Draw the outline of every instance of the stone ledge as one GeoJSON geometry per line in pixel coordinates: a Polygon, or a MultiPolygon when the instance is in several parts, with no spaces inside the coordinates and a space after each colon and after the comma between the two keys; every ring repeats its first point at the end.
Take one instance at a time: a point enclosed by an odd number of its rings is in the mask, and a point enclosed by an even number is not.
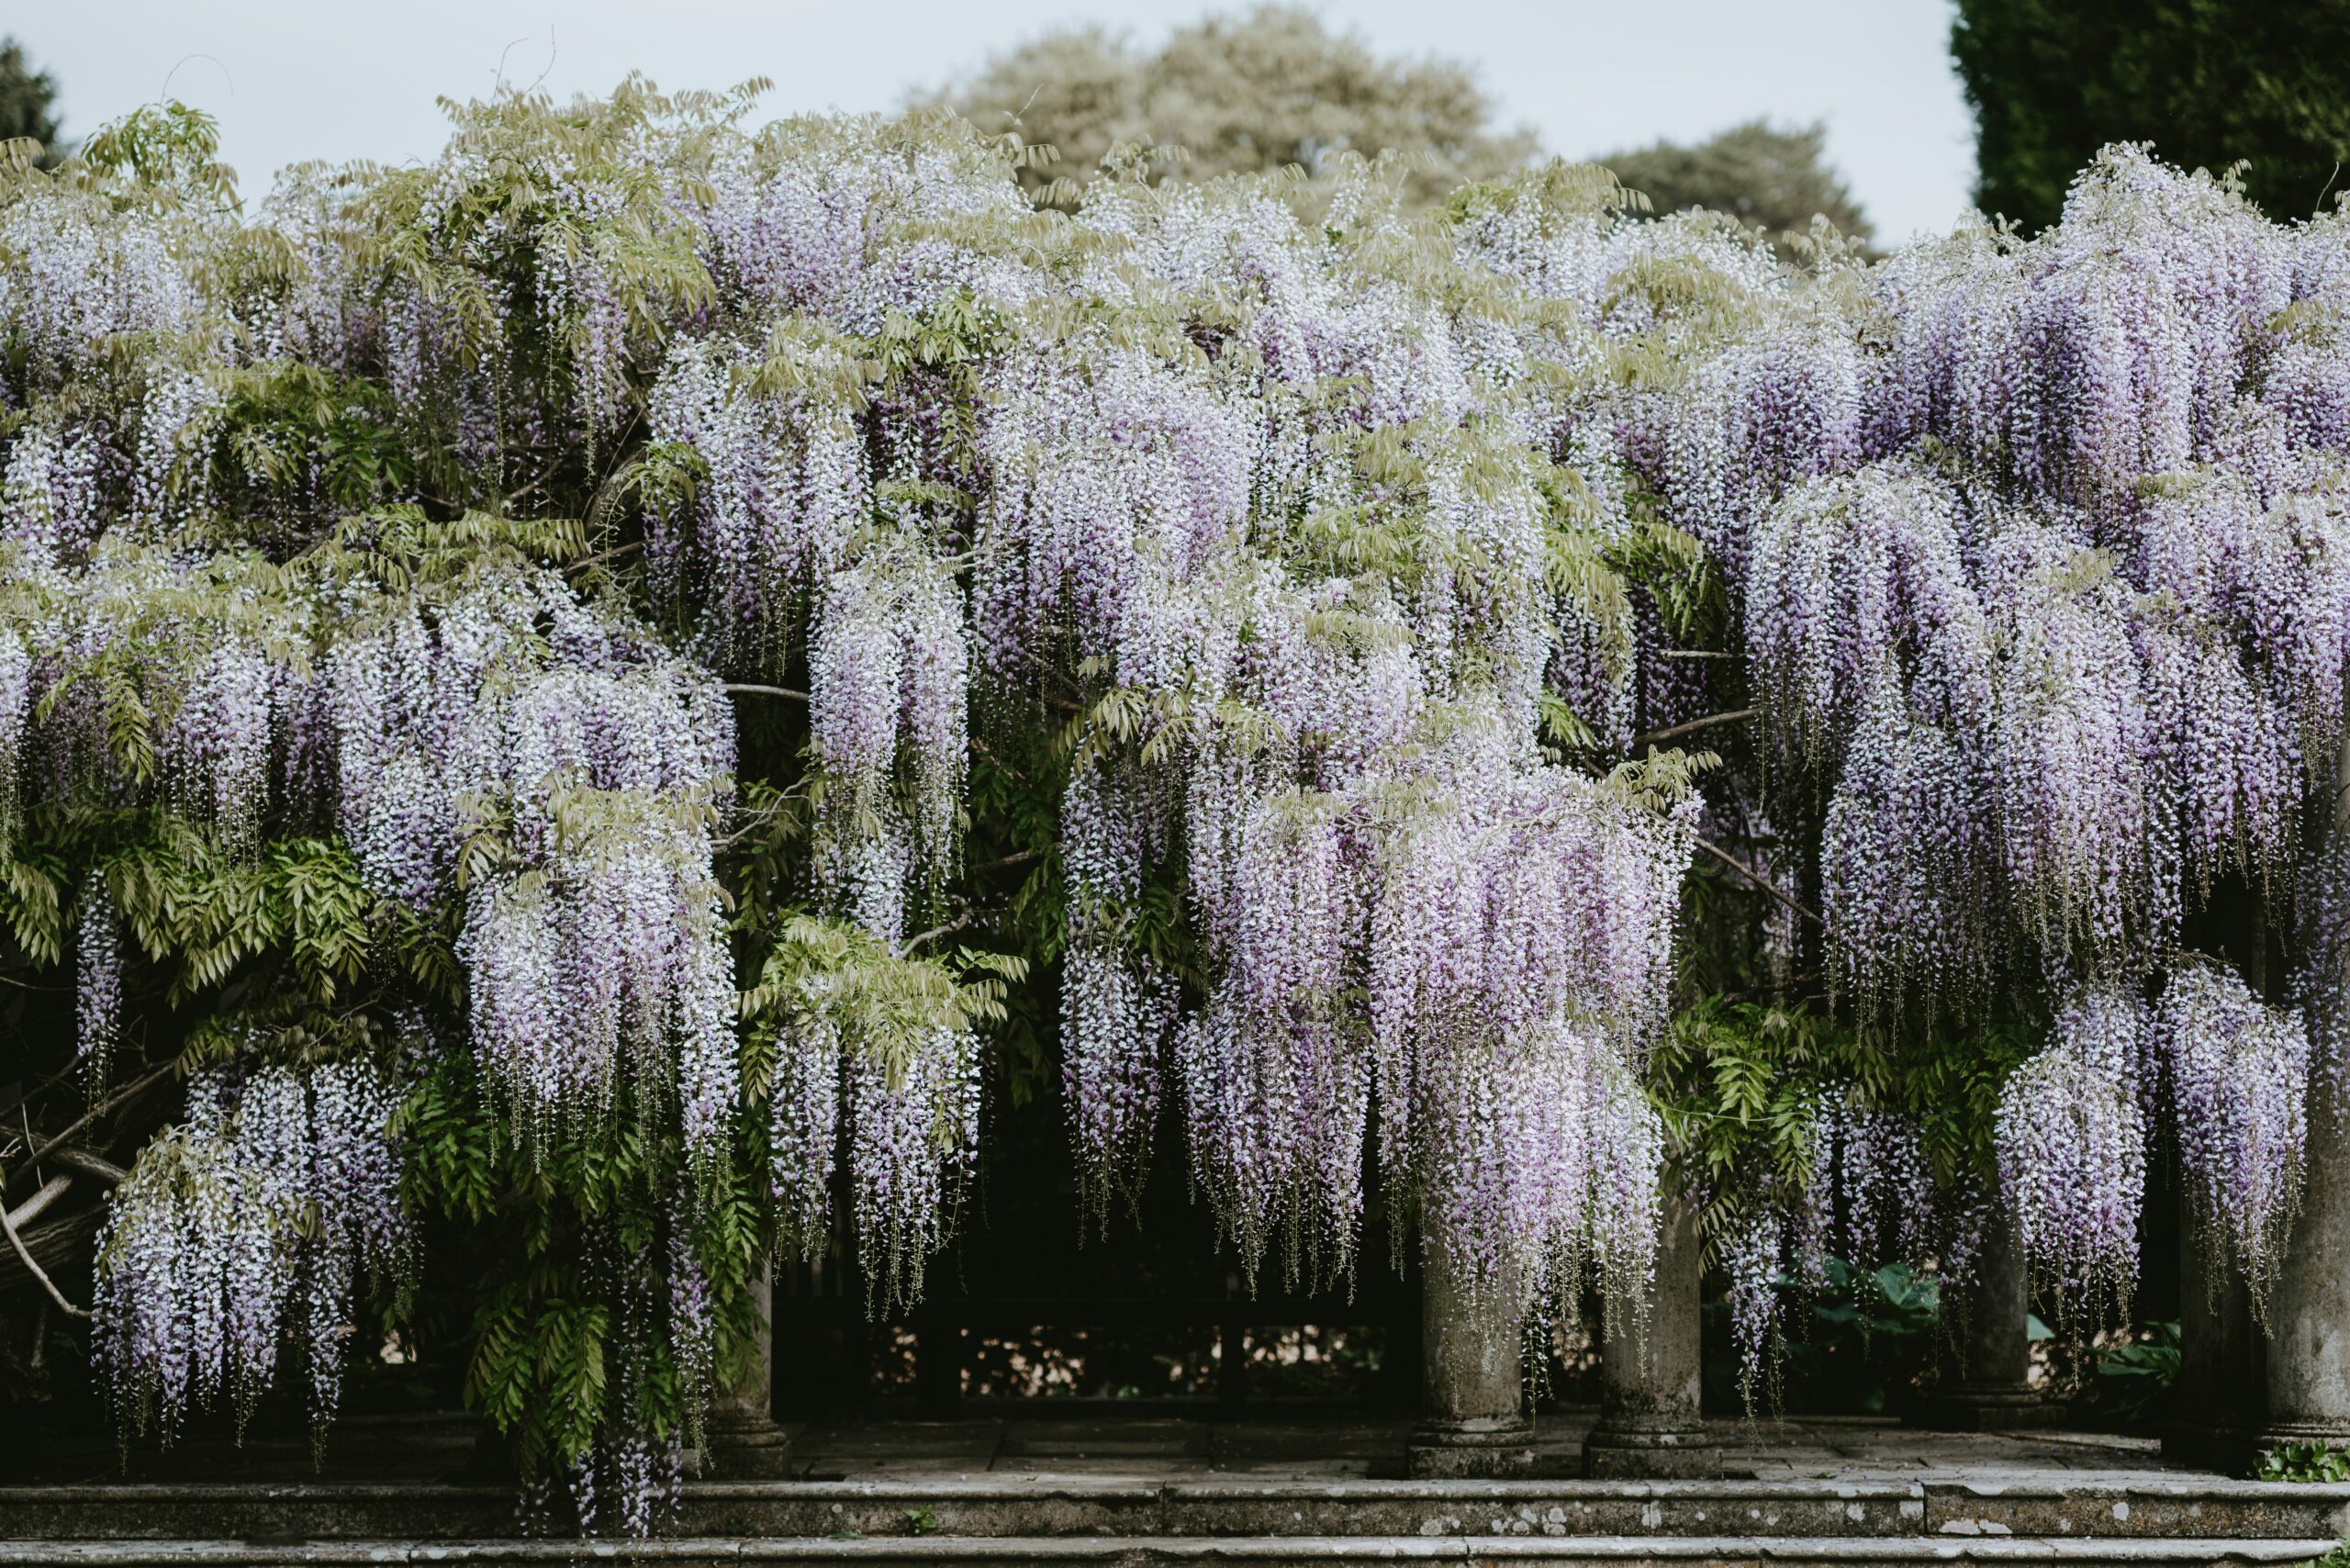
{"type": "Polygon", "coordinates": [[[598,1562],[661,1563],[679,1568],[765,1562],[921,1565],[959,1562],[1058,1562],[1129,1564],[1247,1562],[1264,1568],[1358,1561],[1545,1564],[1551,1568],[1635,1562],[1687,1564],[1692,1568],[1850,1568],[1853,1565],[1982,1562],[2064,1563],[2075,1568],[2299,1563],[2327,1551],[2332,1540],[2073,1540],[2043,1538],[1853,1540],[1720,1536],[1550,1538],[1528,1535],[1262,1539],[1168,1538],[1148,1541],[1067,1538],[729,1539],[603,1541],[285,1544],[209,1541],[106,1544],[0,1541],[0,1568],[354,1568],[375,1564],[413,1564],[456,1568],[598,1562]]]}
{"type": "MultiPolygon", "coordinates": [[[[1973,1478],[1931,1475],[1912,1481],[1853,1478],[1585,1479],[1181,1479],[1158,1480],[984,1473],[949,1479],[925,1476],[818,1481],[712,1480],[686,1482],[681,1493],[688,1502],[739,1499],[1002,1498],[1330,1500],[1519,1498],[1561,1496],[1673,1499],[1839,1499],[1920,1497],[1943,1493],[1983,1498],[2054,1498],[2116,1495],[2178,1500],[2281,1501],[2350,1505],[2350,1483],[2288,1483],[2201,1475],[2113,1477],[2090,1473],[2075,1482],[2019,1476],[1973,1478]]],[[[0,1485],[0,1508],[34,1503],[95,1505],[401,1500],[430,1506],[475,1500],[511,1505],[513,1488],[490,1484],[128,1482],[0,1485]]]]}
{"type": "MultiPolygon", "coordinates": [[[[2308,1540],[2350,1533],[2350,1485],[2305,1485],[2189,1477],[1975,1477],[1910,1481],[1842,1479],[1674,1481],[1098,1479],[1063,1474],[1034,1480],[1016,1475],[799,1483],[688,1482],[675,1530],[692,1537],[821,1538],[841,1530],[878,1537],[902,1534],[910,1513],[925,1512],[942,1535],[973,1539],[1112,1537],[1133,1542],[1192,1538],[1372,1539],[1432,1533],[1485,1535],[1518,1518],[1590,1536],[1710,1538],[1728,1529],[1751,1538],[1892,1540],[1953,1531],[2027,1537],[2308,1540]]],[[[513,1493],[499,1487],[328,1484],[252,1486],[210,1484],[0,1487],[0,1537],[93,1542],[235,1538],[319,1542],[401,1538],[481,1541],[514,1534],[513,1493]]]]}

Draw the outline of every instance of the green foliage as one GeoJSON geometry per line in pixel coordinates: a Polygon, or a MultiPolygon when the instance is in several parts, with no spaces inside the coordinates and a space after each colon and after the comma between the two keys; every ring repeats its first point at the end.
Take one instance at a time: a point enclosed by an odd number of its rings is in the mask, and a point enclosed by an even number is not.
{"type": "Polygon", "coordinates": [[[683,1348],[662,1338],[621,1332],[629,1314],[649,1311],[649,1292],[663,1291],[673,1247],[691,1253],[718,1312],[715,1367],[729,1380],[748,1364],[756,1314],[746,1286],[767,1256],[761,1199],[744,1172],[760,1169],[760,1152],[749,1131],[720,1188],[691,1206],[674,1202],[686,1179],[680,1139],[661,1126],[628,1116],[555,1129],[522,1148],[512,1136],[469,1055],[447,1051],[434,1059],[396,1122],[408,1149],[408,1202],[445,1224],[473,1308],[465,1398],[509,1439],[525,1474],[554,1473],[588,1455],[601,1431],[632,1430],[699,1441],[701,1400],[683,1348]],[[635,1275],[602,1261],[615,1256],[641,1260],[635,1275]]]}
{"type": "Polygon", "coordinates": [[[1811,1010],[1708,996],[1683,1011],[1652,1051],[1650,1063],[1651,1090],[1663,1117],[1673,1161],[1682,1188],[1716,1194],[1702,1216],[1710,1249],[1772,1191],[1801,1191],[1807,1185],[1813,1163],[1813,1123],[1820,1095],[1833,1092],[1889,1092],[1892,1086],[1886,1058],[1863,1046],[1854,1032],[1811,1010]]]}
{"type": "Polygon", "coordinates": [[[2098,1405],[2124,1422],[2139,1420],[2175,1389],[2182,1364],[2180,1325],[2175,1319],[2148,1324],[2124,1344],[2097,1352],[2095,1360],[2098,1405]]]}
{"type": "Polygon", "coordinates": [[[237,207],[234,170],[218,161],[218,133],[214,117],[173,99],[160,103],[143,106],[96,131],[59,171],[63,179],[104,190],[118,205],[206,212],[237,207]]]}
{"type": "Polygon", "coordinates": [[[37,809],[0,895],[0,911],[17,946],[36,962],[55,963],[64,953],[70,920],[81,918],[77,892],[86,868],[97,871],[116,905],[130,946],[147,961],[137,980],[174,1016],[187,1020],[184,1069],[252,1049],[296,1060],[372,1045],[381,988],[405,985],[426,996],[453,1001],[458,984],[452,935],[410,913],[386,907],[365,890],[349,847],[336,839],[297,837],[269,841],[244,854],[229,852],[207,830],[162,806],[123,808],[47,803],[37,809]]]}
{"type": "Polygon", "coordinates": [[[741,995],[741,1010],[753,1025],[745,1056],[745,1092],[756,1101],[765,1099],[776,1032],[806,1026],[819,1017],[837,1032],[845,1048],[875,1055],[886,1063],[894,1082],[918,1042],[937,1032],[961,1034],[1002,1020],[1007,984],[1025,977],[1027,963],[1016,956],[962,947],[940,958],[900,957],[889,944],[848,922],[797,913],[786,916],[774,935],[756,982],[741,995]]]}
{"type": "MultiPolygon", "coordinates": [[[[1082,176],[1123,149],[1158,148],[1170,153],[1142,163],[1148,178],[1196,178],[1297,167],[1318,174],[1334,153],[1399,151],[1420,165],[1407,180],[1413,201],[1438,202],[1463,181],[1487,178],[1529,159],[1535,146],[1529,130],[1496,130],[1493,105],[1466,67],[1448,60],[1381,60],[1358,35],[1335,35],[1307,8],[1267,5],[1242,16],[1214,16],[1176,29],[1158,50],[1146,54],[1096,25],[1048,33],[991,60],[976,75],[923,95],[924,104],[953,107],[987,131],[1011,126],[1027,144],[1052,146],[1065,168],[1082,176]]],[[[1052,176],[1034,165],[1023,171],[1024,185],[1044,194],[1052,176]]]]}
{"type": "Polygon", "coordinates": [[[2259,1480],[2304,1484],[2332,1484],[2350,1482],[2350,1449],[2315,1441],[2289,1442],[2264,1450],[2255,1477],[2259,1480]]]}
{"type": "MultiPolygon", "coordinates": [[[[1896,1408],[1904,1392],[1930,1363],[1935,1336],[1942,1327],[1940,1279],[1901,1261],[1864,1270],[1841,1258],[1830,1257],[1817,1282],[1775,1276],[1774,1286],[1786,1299],[1785,1328],[1775,1342],[1768,1376],[1772,1399],[1785,1408],[1818,1413],[1883,1415],[1896,1408]]],[[[1744,1399],[1743,1370],[1729,1342],[1729,1305],[1710,1300],[1704,1308],[1709,1348],[1705,1366],[1708,1402],[1725,1405],[1744,1399]]]]}
{"type": "Polygon", "coordinates": [[[413,490],[416,469],[399,430],[399,409],[387,390],[375,383],[335,375],[314,365],[281,361],[235,373],[208,453],[209,492],[217,513],[243,516],[268,510],[263,500],[289,502],[312,492],[336,510],[361,511],[413,490]]]}
{"type": "Polygon", "coordinates": [[[1923,1360],[1940,1318],[1940,1280],[1918,1272],[1907,1262],[1889,1263],[1873,1271],[1856,1269],[1841,1258],[1827,1261],[1825,1287],[1810,1294],[1810,1310],[1802,1332],[1788,1348],[1789,1364],[1785,1374],[1825,1390],[1832,1386],[1862,1413],[1883,1414],[1913,1368],[1923,1360]]]}
{"type": "Polygon", "coordinates": [[[2149,140],[2166,161],[2221,171],[2244,159],[2244,191],[2276,219],[2307,217],[2322,209],[2344,188],[2339,167],[2350,158],[2350,0],[2301,0],[2292,5],[2241,0],[1959,0],[1951,49],[1977,126],[1977,206],[2033,230],[2054,221],[2076,171],[2108,142],[2149,140]]]}
{"type": "Polygon", "coordinates": [[[2028,1036],[2006,1027],[1908,1036],[1898,1049],[1808,1006],[1781,1006],[1709,994],[1682,1011],[1651,1054],[1649,1080],[1667,1131],[1671,1158],[1683,1190],[1709,1194],[1700,1220],[1709,1250],[1761,1204],[1809,1186],[1815,1153],[1815,1118],[1824,1099],[1838,1096],[1905,1112],[1920,1123],[1921,1140],[1937,1181],[1947,1183],[1990,1179],[1994,1171],[1991,1140],[2000,1088],[2009,1071],[2031,1051],[2028,1036]]]}
{"type": "Polygon", "coordinates": [[[1688,147],[1666,140],[1599,158],[1624,185],[1645,196],[1649,207],[1659,215],[1698,207],[1725,215],[1767,237],[1786,253],[1789,236],[1807,233],[1815,218],[1824,218],[1843,236],[1864,244],[1874,236],[1874,228],[1841,175],[1825,160],[1825,124],[1782,128],[1759,118],[1729,129],[1688,147]]]}

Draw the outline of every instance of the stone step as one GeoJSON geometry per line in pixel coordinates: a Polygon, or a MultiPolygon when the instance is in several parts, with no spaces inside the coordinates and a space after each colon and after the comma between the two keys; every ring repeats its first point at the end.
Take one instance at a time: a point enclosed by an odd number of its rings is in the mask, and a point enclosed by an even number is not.
{"type": "MultiPolygon", "coordinates": [[[[915,1529],[953,1538],[1387,1538],[1560,1530],[1581,1536],[1930,1539],[2019,1537],[2330,1540],[2350,1535],[2350,1485],[2263,1483],[2201,1476],[2049,1481],[2044,1473],[2027,1481],[1725,1481],[1692,1482],[1131,1480],[982,1475],[966,1479],[688,1483],[670,1534],[692,1538],[903,1537],[915,1529]]],[[[0,1540],[487,1540],[518,1534],[513,1490],[491,1485],[184,1483],[0,1487],[0,1540]]]]}
{"type": "Polygon", "coordinates": [[[2305,1563],[2330,1549],[2333,1541],[2127,1539],[2094,1541],[2057,1538],[1896,1539],[1621,1536],[1556,1538],[1537,1536],[1479,1539],[1463,1536],[1233,1538],[1170,1537],[1146,1540],[1042,1537],[759,1540],[670,1538],[647,1542],[504,1541],[266,1543],[214,1540],[72,1542],[0,1540],[0,1568],[350,1568],[411,1563],[432,1568],[516,1568],[602,1561],[679,1568],[737,1568],[744,1564],[833,1562],[871,1568],[933,1568],[941,1564],[1062,1563],[1145,1568],[1164,1564],[1248,1563],[1253,1568],[1305,1568],[1321,1564],[1382,1562],[1557,1568],[1614,1568],[1625,1563],[1670,1563],[1690,1568],[1834,1568],[1942,1562],[2058,1563],[2072,1568],[2305,1563]]]}

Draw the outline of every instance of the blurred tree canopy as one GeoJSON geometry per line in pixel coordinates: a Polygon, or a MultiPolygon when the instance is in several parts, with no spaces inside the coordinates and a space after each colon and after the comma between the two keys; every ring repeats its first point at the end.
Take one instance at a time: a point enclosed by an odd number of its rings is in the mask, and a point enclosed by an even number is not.
{"type": "Polygon", "coordinates": [[[33,71],[19,42],[13,38],[0,38],[0,141],[28,137],[42,143],[50,162],[60,155],[59,123],[51,113],[56,93],[56,82],[48,73],[33,71]]]}
{"type": "Polygon", "coordinates": [[[1774,238],[1807,230],[1815,215],[1825,216],[1847,237],[1864,245],[1874,237],[1874,228],[1841,175],[1825,160],[1825,127],[1821,123],[1785,129],[1759,118],[1731,128],[1691,147],[1666,141],[1598,159],[1626,185],[1647,196],[1658,214],[1699,207],[1724,213],[1774,238]]]}
{"type": "Polygon", "coordinates": [[[2344,189],[2343,166],[2350,162],[2350,0],[1959,0],[1951,49],[1977,122],[1977,206],[2036,230],[2056,220],[2074,173],[2107,142],[2149,140],[2165,161],[2217,171],[2245,159],[2244,191],[2276,219],[2310,216],[2344,189]]]}
{"type": "MultiPolygon", "coordinates": [[[[917,106],[951,107],[986,131],[1016,129],[1027,143],[1050,143],[1062,155],[1060,173],[1082,176],[1121,143],[1183,148],[1183,178],[1296,166],[1314,174],[1332,151],[1397,150],[1418,161],[1408,187],[1418,200],[1436,201],[1463,182],[1492,177],[1525,162],[1538,150],[1529,129],[1496,129],[1494,104],[1464,64],[1437,58],[1382,59],[1357,34],[1332,34],[1314,13],[1300,7],[1264,6],[1245,16],[1213,16],[1176,30],[1156,52],[1139,51],[1125,37],[1091,26],[1050,32],[990,60],[974,76],[917,96],[917,106]]],[[[1032,189],[1051,180],[1056,169],[1024,171],[1032,189]]]]}

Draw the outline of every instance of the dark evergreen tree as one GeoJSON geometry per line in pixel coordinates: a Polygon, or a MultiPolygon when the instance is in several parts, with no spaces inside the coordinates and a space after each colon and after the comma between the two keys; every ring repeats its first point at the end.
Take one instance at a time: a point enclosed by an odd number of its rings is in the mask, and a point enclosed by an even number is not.
{"type": "Polygon", "coordinates": [[[19,42],[13,38],[0,39],[0,141],[27,137],[41,142],[52,162],[58,151],[60,123],[52,113],[57,89],[54,78],[47,72],[34,70],[19,42]]]}
{"type": "Polygon", "coordinates": [[[2219,171],[2242,159],[2246,193],[2277,219],[2309,215],[2341,192],[2341,166],[2350,160],[2350,0],[1959,0],[1951,47],[1978,125],[1977,205],[2036,230],[2056,219],[2069,182],[2100,146],[2116,141],[2150,141],[2166,161],[2219,171]]]}

